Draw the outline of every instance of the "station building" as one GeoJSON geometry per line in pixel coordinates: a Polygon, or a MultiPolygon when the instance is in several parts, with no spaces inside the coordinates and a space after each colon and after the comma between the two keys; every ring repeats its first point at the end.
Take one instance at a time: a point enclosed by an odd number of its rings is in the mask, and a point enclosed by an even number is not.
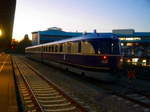
{"type": "Polygon", "coordinates": [[[63,29],[56,27],[53,27],[49,28],[47,29],[49,30],[41,31],[32,32],[32,45],[36,45],[45,43],[50,42],[57,41],[63,39],[71,38],[72,37],[76,37],[82,35],[82,33],[76,32],[66,32],[61,30],[63,29]]]}
{"type": "Polygon", "coordinates": [[[150,66],[150,32],[135,32],[134,29],[119,29],[117,30],[113,30],[112,33],[117,35],[120,38],[121,42],[122,54],[124,58],[124,62],[130,64],[146,66],[150,66]]]}

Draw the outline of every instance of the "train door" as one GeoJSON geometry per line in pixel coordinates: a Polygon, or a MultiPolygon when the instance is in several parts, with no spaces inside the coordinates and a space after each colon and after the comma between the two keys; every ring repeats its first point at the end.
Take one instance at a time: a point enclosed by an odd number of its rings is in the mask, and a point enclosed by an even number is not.
{"type": "Polygon", "coordinates": [[[43,57],[44,47],[42,45],[40,50],[41,52],[40,51],[41,62],[43,62],[43,61],[44,57],[43,59],[44,55],[43,57]]]}

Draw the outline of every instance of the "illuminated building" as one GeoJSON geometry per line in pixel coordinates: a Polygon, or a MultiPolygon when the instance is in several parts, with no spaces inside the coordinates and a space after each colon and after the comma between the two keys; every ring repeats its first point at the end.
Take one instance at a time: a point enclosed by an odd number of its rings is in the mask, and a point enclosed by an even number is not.
{"type": "Polygon", "coordinates": [[[119,39],[120,37],[122,49],[122,53],[124,57],[124,62],[125,62],[136,65],[149,66],[150,64],[150,32],[135,32],[134,29],[121,29],[117,30],[113,30],[112,32],[117,35],[118,35],[119,39]]]}

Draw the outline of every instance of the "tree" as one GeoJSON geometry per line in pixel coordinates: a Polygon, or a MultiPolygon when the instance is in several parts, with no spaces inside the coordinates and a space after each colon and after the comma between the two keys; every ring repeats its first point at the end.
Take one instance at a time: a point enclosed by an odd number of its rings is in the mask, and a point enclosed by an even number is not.
{"type": "Polygon", "coordinates": [[[18,45],[16,50],[18,51],[16,52],[23,53],[24,55],[25,51],[25,48],[32,45],[31,43],[32,43],[27,34],[25,34],[24,39],[20,41],[20,43],[18,45]]]}

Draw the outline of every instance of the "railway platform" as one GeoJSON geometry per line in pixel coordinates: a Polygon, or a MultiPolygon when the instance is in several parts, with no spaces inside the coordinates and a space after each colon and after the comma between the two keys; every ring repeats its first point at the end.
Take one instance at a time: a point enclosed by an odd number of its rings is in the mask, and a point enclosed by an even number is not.
{"type": "Polygon", "coordinates": [[[12,68],[10,55],[6,54],[0,54],[0,111],[3,112],[18,112],[18,108],[16,95],[15,85],[14,81],[13,72],[12,68]]]}

